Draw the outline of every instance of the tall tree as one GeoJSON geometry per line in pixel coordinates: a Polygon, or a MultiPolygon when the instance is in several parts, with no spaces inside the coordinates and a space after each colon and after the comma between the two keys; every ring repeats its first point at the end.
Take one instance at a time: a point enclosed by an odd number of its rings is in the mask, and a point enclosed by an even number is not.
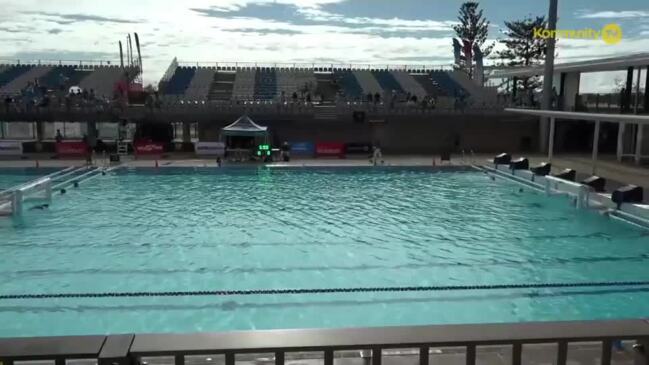
{"type": "Polygon", "coordinates": [[[490,22],[484,17],[482,9],[479,9],[479,2],[468,1],[463,3],[460,7],[458,16],[459,24],[452,26],[457,36],[457,40],[462,48],[460,48],[461,56],[459,62],[456,67],[466,72],[473,79],[473,65],[475,58],[474,56],[480,57],[479,61],[481,62],[482,57],[488,57],[494,46],[494,44],[485,45],[487,39],[490,22]]]}
{"type": "MultiPolygon", "coordinates": [[[[548,39],[534,37],[534,29],[545,29],[547,25],[546,17],[542,16],[529,16],[521,20],[509,21],[505,21],[506,30],[503,31],[506,38],[499,41],[504,45],[504,49],[496,53],[497,57],[501,59],[501,65],[510,66],[531,66],[543,64],[547,48],[548,39]]],[[[534,90],[540,88],[542,84],[540,76],[533,76],[519,78],[516,88],[523,91],[534,90]]]]}

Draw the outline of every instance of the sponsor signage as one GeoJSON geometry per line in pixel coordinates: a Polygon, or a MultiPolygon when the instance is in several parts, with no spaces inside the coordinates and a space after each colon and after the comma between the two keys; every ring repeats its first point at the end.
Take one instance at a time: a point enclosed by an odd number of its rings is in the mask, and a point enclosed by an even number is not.
{"type": "Polygon", "coordinates": [[[344,158],[345,154],[345,144],[337,142],[317,142],[315,148],[316,156],[335,156],[340,158],[344,158]]]}
{"type": "Polygon", "coordinates": [[[310,142],[291,142],[290,144],[289,142],[290,148],[290,152],[294,155],[313,156],[315,150],[315,146],[314,143],[310,142]]]}
{"type": "Polygon", "coordinates": [[[224,156],[225,152],[225,143],[221,142],[195,142],[195,151],[196,155],[220,156],[224,156]]]}
{"type": "Polygon", "coordinates": [[[18,141],[0,141],[0,155],[3,156],[18,156],[22,155],[23,151],[22,146],[22,142],[18,141]]]}
{"type": "Polygon", "coordinates": [[[88,144],[84,142],[78,142],[68,141],[66,142],[57,142],[55,146],[56,151],[57,155],[74,156],[85,156],[88,152],[88,144]]]}
{"type": "Polygon", "coordinates": [[[136,142],[134,145],[134,149],[136,154],[145,155],[153,155],[162,154],[164,147],[162,143],[158,143],[149,141],[145,141],[141,142],[136,142]]]}

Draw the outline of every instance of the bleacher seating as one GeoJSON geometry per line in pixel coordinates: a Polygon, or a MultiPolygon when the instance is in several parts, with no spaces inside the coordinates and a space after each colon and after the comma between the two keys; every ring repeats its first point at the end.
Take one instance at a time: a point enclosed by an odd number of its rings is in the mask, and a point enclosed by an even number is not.
{"type": "Polygon", "coordinates": [[[283,91],[288,99],[294,92],[299,92],[305,89],[312,93],[316,90],[317,82],[316,77],[313,70],[285,69],[280,69],[276,71],[277,89],[277,94],[281,95],[283,91]]]}
{"type": "Polygon", "coordinates": [[[381,86],[378,82],[370,70],[354,70],[353,73],[358,81],[359,85],[360,85],[363,91],[363,95],[371,94],[373,95],[376,93],[382,94],[383,90],[381,86]]]}
{"type": "Polygon", "coordinates": [[[497,101],[497,90],[480,86],[475,81],[470,79],[468,75],[464,72],[460,71],[454,71],[447,74],[455,81],[468,93],[469,93],[474,101],[483,104],[487,103],[490,104],[495,104],[497,101]]]}
{"type": "Polygon", "coordinates": [[[442,71],[432,71],[430,75],[431,79],[444,91],[446,95],[451,96],[468,95],[469,93],[461,86],[457,82],[451,78],[448,72],[442,71]]]}
{"type": "Polygon", "coordinates": [[[390,72],[393,77],[399,84],[404,92],[409,93],[416,96],[420,100],[427,95],[431,96],[436,95],[434,88],[429,92],[418,82],[417,82],[413,76],[408,73],[404,71],[392,71],[390,72]]]}
{"type": "Polygon", "coordinates": [[[181,66],[177,67],[173,75],[170,79],[165,88],[164,93],[170,95],[180,95],[184,94],[194,76],[196,69],[195,67],[187,67],[181,66]]]}
{"type": "Polygon", "coordinates": [[[13,65],[6,68],[0,75],[0,87],[1,87],[7,84],[17,77],[24,73],[29,71],[33,66],[29,65],[13,65]]]}
{"type": "Polygon", "coordinates": [[[351,99],[360,99],[363,94],[363,90],[354,74],[351,70],[341,70],[333,72],[335,76],[340,86],[342,92],[346,98],[351,99]]]}
{"type": "Polygon", "coordinates": [[[217,69],[209,67],[200,67],[196,69],[194,76],[188,86],[184,93],[185,97],[195,100],[203,100],[207,99],[214,76],[217,69]]]}
{"type": "Polygon", "coordinates": [[[233,98],[239,100],[252,100],[254,96],[255,86],[256,70],[252,69],[240,69],[236,71],[235,79],[233,85],[233,89],[232,94],[233,98]]]}
{"type": "Polygon", "coordinates": [[[45,74],[39,78],[39,84],[50,89],[56,89],[63,87],[66,92],[68,88],[72,86],[79,86],[80,81],[84,78],[89,75],[91,71],[83,69],[79,69],[75,66],[57,66],[52,68],[45,74]]]}
{"type": "Polygon", "coordinates": [[[430,74],[417,74],[412,76],[412,78],[425,90],[427,95],[438,97],[437,96],[447,95],[431,77],[430,74]]]}
{"type": "Polygon", "coordinates": [[[208,100],[215,100],[228,101],[232,99],[233,95],[233,90],[236,72],[219,70],[219,71],[214,73],[213,78],[208,94],[208,100]]]}
{"type": "Polygon", "coordinates": [[[16,94],[20,92],[23,88],[31,82],[33,83],[35,80],[39,79],[49,72],[53,68],[48,66],[36,66],[23,73],[16,77],[12,80],[0,88],[0,94],[16,94]]]}
{"type": "Polygon", "coordinates": [[[274,99],[277,93],[277,85],[276,72],[274,68],[258,68],[256,71],[254,87],[254,100],[270,100],[274,99]]]}
{"type": "Polygon", "coordinates": [[[102,66],[94,69],[94,71],[80,81],[79,86],[83,89],[88,91],[93,90],[96,96],[100,98],[112,98],[115,85],[123,75],[123,70],[116,66],[102,66]]]}
{"type": "Polygon", "coordinates": [[[384,70],[376,70],[371,72],[372,73],[382,89],[391,92],[395,92],[400,93],[405,91],[399,82],[390,71],[384,70]]]}

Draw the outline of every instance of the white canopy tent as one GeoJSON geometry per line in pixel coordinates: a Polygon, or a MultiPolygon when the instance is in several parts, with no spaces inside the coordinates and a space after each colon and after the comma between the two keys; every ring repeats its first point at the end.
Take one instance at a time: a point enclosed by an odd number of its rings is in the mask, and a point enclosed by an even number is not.
{"type": "Polygon", "coordinates": [[[599,144],[600,126],[600,122],[607,122],[618,123],[617,154],[618,161],[621,161],[623,157],[632,156],[638,165],[642,159],[648,159],[649,157],[642,155],[644,125],[649,125],[649,115],[609,114],[559,111],[507,108],[506,111],[514,113],[550,118],[550,129],[548,141],[548,158],[551,163],[553,156],[554,144],[555,126],[557,119],[564,120],[577,120],[590,121],[595,123],[595,129],[593,137],[592,164],[592,174],[596,173],[599,144]],[[624,132],[627,124],[637,125],[636,143],[634,154],[630,155],[623,154],[624,148],[624,132]]]}
{"type": "Polygon", "coordinates": [[[234,122],[227,126],[222,128],[221,136],[248,136],[252,137],[263,136],[268,136],[268,128],[257,124],[250,118],[246,115],[243,115],[234,122]]]}

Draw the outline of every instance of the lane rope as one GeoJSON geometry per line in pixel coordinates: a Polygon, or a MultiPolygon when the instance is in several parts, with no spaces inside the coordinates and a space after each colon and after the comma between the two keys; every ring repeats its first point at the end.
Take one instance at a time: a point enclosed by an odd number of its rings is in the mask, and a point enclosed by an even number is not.
{"type": "Polygon", "coordinates": [[[259,289],[233,290],[176,291],[128,292],[67,293],[54,293],[8,294],[0,295],[0,300],[25,299],[86,298],[147,297],[205,296],[236,296],[269,295],[318,294],[349,293],[405,292],[461,291],[468,290],[528,289],[576,288],[603,287],[649,286],[649,281],[612,281],[610,282],[553,283],[521,284],[464,285],[434,286],[408,286],[386,287],[363,287],[341,288],[311,288],[259,289]]]}

